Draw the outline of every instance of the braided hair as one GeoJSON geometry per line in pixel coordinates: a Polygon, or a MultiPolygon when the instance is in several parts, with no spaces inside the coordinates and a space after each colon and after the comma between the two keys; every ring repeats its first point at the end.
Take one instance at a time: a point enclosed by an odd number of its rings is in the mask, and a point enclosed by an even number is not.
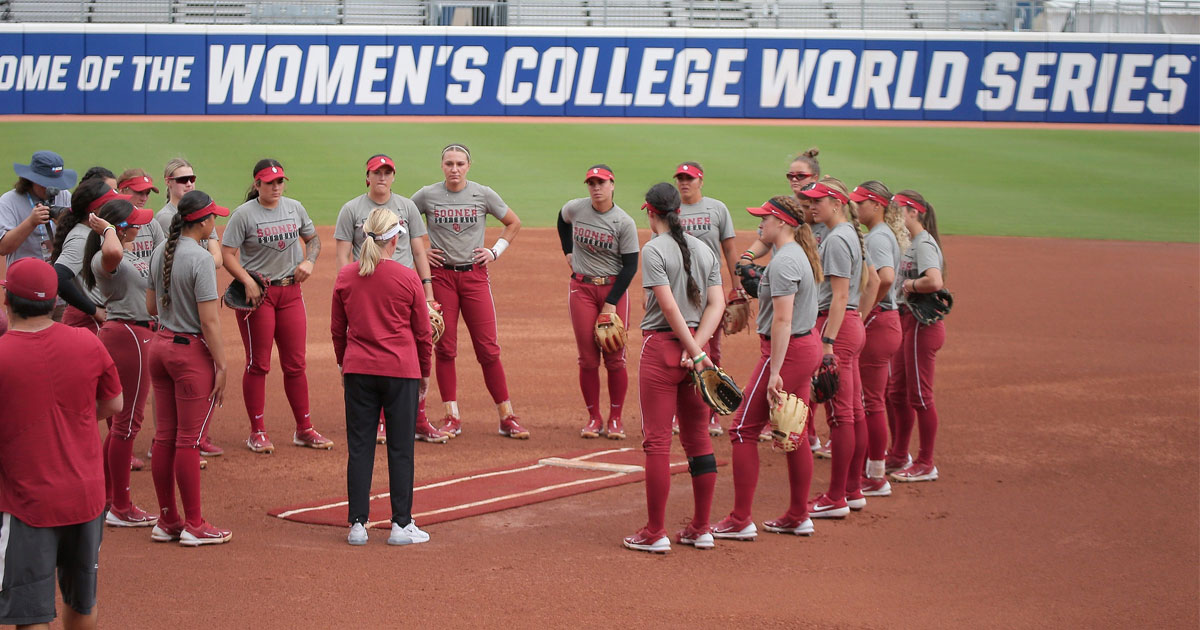
{"type": "Polygon", "coordinates": [[[51,259],[52,263],[57,260],[61,253],[67,234],[78,224],[86,221],[89,213],[88,207],[91,203],[111,190],[107,183],[101,178],[93,178],[82,181],[72,193],[71,206],[71,212],[67,213],[60,217],[55,227],[55,234],[51,259]]]}
{"type": "Polygon", "coordinates": [[[163,272],[163,292],[158,297],[162,306],[171,307],[170,289],[172,280],[173,262],[177,244],[184,228],[199,224],[206,220],[212,214],[207,214],[192,221],[185,221],[183,217],[207,206],[213,201],[210,196],[200,190],[194,190],[187,193],[180,199],[177,212],[172,219],[164,250],[163,272]]]}
{"type": "Polygon", "coordinates": [[[645,195],[645,202],[654,208],[656,214],[664,220],[669,230],[669,234],[680,250],[686,282],[686,289],[688,300],[693,306],[699,307],[701,303],[701,293],[698,285],[691,272],[691,253],[684,237],[684,233],[681,226],[678,213],[681,203],[681,199],[677,189],[669,183],[661,182],[651,187],[645,195]]]}
{"type": "MultiPolygon", "coordinates": [[[[85,245],[81,275],[89,288],[95,287],[96,281],[91,265],[91,261],[102,246],[102,235],[92,231],[89,235],[85,245]]],[[[106,203],[99,209],[98,216],[114,226],[127,220],[133,212],[134,208],[130,202],[125,200],[114,200],[106,203]]]]}
{"type": "MultiPolygon", "coordinates": [[[[267,158],[260,160],[256,163],[252,172],[252,178],[263,169],[274,166],[282,169],[283,165],[277,160],[267,158]]],[[[259,198],[259,190],[254,186],[255,180],[253,180],[247,192],[245,201],[250,201],[259,198]]]]}
{"type": "MultiPolygon", "coordinates": [[[[823,269],[820,260],[819,249],[810,225],[802,219],[798,226],[793,229],[793,238],[802,248],[810,264],[815,282],[820,285],[824,280],[823,269]]],[[[771,198],[770,202],[784,208],[797,217],[803,217],[806,213],[799,203],[794,197],[786,196],[776,196],[771,198]]]]}

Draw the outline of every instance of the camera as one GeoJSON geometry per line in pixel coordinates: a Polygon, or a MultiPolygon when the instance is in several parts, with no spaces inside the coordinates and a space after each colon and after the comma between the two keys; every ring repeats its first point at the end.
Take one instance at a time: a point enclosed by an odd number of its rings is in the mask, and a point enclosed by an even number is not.
{"type": "Polygon", "coordinates": [[[73,210],[69,207],[63,206],[48,205],[51,222],[57,223],[62,216],[68,214],[73,210]]]}

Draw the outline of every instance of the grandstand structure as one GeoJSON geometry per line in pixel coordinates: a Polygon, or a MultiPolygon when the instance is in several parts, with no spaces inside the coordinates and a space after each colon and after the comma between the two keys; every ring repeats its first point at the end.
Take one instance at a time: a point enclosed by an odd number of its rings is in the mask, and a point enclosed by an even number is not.
{"type": "Polygon", "coordinates": [[[341,25],[569,27],[752,28],[1027,31],[1155,33],[1200,33],[1200,0],[501,0],[0,0],[0,22],[195,24],[232,25],[341,25]]]}

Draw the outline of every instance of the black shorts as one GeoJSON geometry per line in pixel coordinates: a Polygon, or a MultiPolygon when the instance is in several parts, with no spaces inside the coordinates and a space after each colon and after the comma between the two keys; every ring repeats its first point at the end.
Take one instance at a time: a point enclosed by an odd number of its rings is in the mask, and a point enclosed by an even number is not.
{"type": "Polygon", "coordinates": [[[103,525],[103,514],[88,522],[67,526],[42,528],[29,526],[10,514],[0,512],[0,625],[23,625],[48,623],[56,618],[55,573],[64,603],[80,614],[90,614],[95,606],[99,549],[103,525]]]}

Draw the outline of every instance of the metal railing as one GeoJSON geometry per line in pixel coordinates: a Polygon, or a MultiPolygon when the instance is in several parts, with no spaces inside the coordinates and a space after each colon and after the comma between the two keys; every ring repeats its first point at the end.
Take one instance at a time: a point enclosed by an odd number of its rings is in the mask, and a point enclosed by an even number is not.
{"type": "Polygon", "coordinates": [[[304,24],[606,27],[684,27],[841,29],[1039,31],[1152,33],[1200,33],[1200,0],[649,0],[123,0],[0,0],[0,21],[31,22],[234,24],[304,24]]]}

